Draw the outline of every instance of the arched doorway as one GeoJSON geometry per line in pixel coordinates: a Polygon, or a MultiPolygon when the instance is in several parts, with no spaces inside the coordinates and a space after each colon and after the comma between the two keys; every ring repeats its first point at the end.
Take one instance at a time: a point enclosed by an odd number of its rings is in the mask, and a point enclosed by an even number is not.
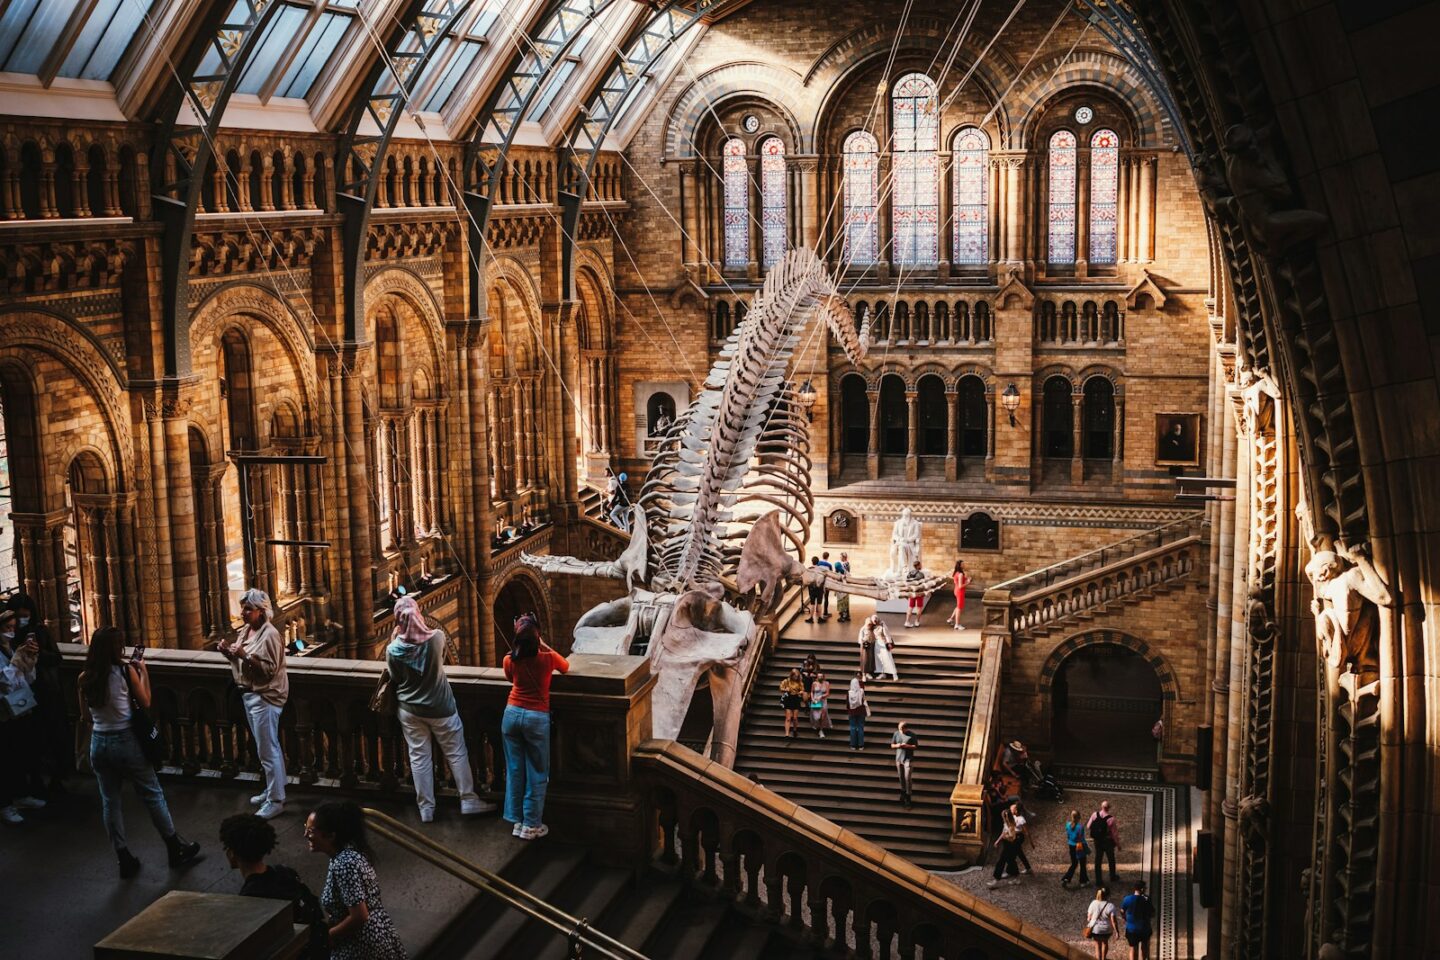
{"type": "Polygon", "coordinates": [[[1050,687],[1051,741],[1055,763],[1153,769],[1157,766],[1157,747],[1151,729],[1162,716],[1165,697],[1161,679],[1151,661],[1137,651],[1119,643],[1097,642],[1080,646],[1065,656],[1055,671],[1050,687]]]}
{"type": "Polygon", "coordinates": [[[534,613],[540,621],[542,632],[547,642],[557,646],[556,639],[550,635],[548,617],[544,599],[537,585],[528,576],[515,576],[504,584],[497,595],[493,606],[495,651],[495,663],[499,665],[504,655],[513,647],[514,633],[513,626],[515,619],[524,614],[534,613]]]}

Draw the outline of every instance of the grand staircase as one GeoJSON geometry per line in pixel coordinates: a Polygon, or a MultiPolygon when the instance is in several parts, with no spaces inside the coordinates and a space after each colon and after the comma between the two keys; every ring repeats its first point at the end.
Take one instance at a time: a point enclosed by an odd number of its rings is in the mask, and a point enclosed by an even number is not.
{"type": "MultiPolygon", "coordinates": [[[[820,628],[824,636],[805,636],[802,623],[790,628],[800,635],[784,636],[762,667],[745,711],[735,769],[792,801],[930,870],[954,868],[959,864],[947,844],[951,831],[950,797],[961,764],[975,690],[980,647],[974,633],[915,632],[898,628],[899,616],[889,617],[901,681],[872,681],[866,685],[873,716],[867,721],[865,750],[850,751],[844,693],[859,661],[855,637],[861,618],[857,610],[854,621],[840,630],[833,622],[820,628]],[[794,740],[785,739],[778,683],[813,652],[832,683],[830,710],[834,728],[823,741],[809,728],[808,714],[802,713],[801,735],[794,740]],[[890,738],[902,719],[921,740],[913,768],[913,809],[901,807],[890,738]]],[[[945,597],[933,602],[927,618],[938,621],[945,597]]]]}
{"type": "MultiPolygon", "coordinates": [[[[739,960],[799,960],[840,955],[815,946],[802,946],[798,931],[744,911],[734,898],[726,898],[716,888],[682,881],[677,875],[653,868],[641,873],[600,863],[582,848],[548,840],[534,843],[499,873],[502,877],[654,960],[739,960]]],[[[477,907],[460,917],[424,956],[424,960],[492,960],[497,957],[526,960],[565,960],[572,955],[565,935],[493,899],[482,899],[477,907]]]]}

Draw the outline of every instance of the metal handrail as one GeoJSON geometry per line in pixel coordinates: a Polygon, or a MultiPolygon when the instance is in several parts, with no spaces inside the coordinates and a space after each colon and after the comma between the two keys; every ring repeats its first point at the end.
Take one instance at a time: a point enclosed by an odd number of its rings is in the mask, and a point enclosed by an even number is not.
{"type": "Polygon", "coordinates": [[[613,960],[650,960],[646,956],[592,927],[588,918],[577,918],[457,854],[436,841],[380,811],[366,807],[363,812],[372,831],[412,854],[431,863],[453,876],[560,933],[570,944],[572,955],[579,958],[581,946],[594,950],[595,955],[613,960]]]}
{"type": "Polygon", "coordinates": [[[1191,516],[1181,518],[1137,534],[1016,577],[990,588],[1014,591],[1032,586],[1049,586],[1056,582],[1056,577],[1063,569],[1066,574],[1084,569],[1086,562],[1093,558],[1098,559],[1097,568],[1115,560],[1132,558],[1139,550],[1126,550],[1134,545],[1139,545],[1141,541],[1154,541],[1150,548],[1162,546],[1164,542],[1163,534],[1177,527],[1188,527],[1201,518],[1191,516]]]}

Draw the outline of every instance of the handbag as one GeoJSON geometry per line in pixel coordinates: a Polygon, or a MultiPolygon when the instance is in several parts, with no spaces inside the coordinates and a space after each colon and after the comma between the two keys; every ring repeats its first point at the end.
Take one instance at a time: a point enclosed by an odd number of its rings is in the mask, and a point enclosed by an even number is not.
{"type": "Polygon", "coordinates": [[[158,767],[163,763],[165,751],[164,742],[158,728],[154,723],[145,707],[141,706],[135,698],[131,687],[128,667],[124,667],[126,684],[131,696],[131,709],[130,726],[138,741],[145,759],[153,766],[158,767]]]}
{"type": "Polygon", "coordinates": [[[21,678],[17,684],[0,696],[0,721],[15,719],[25,715],[34,710],[37,704],[32,690],[28,682],[21,678]]]}
{"type": "Polygon", "coordinates": [[[388,667],[383,669],[369,701],[369,708],[375,713],[386,716],[395,714],[398,706],[398,699],[388,667]]]}

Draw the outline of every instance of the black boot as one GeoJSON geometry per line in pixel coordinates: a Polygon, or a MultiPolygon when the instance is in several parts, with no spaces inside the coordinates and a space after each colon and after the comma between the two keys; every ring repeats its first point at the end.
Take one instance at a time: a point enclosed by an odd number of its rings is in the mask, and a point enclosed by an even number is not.
{"type": "Polygon", "coordinates": [[[169,866],[178,867],[194,862],[200,856],[200,843],[186,841],[177,833],[165,838],[168,851],[169,866]]]}
{"type": "Polygon", "coordinates": [[[141,862],[125,848],[117,850],[120,878],[129,879],[135,877],[141,869],[141,862]]]}

